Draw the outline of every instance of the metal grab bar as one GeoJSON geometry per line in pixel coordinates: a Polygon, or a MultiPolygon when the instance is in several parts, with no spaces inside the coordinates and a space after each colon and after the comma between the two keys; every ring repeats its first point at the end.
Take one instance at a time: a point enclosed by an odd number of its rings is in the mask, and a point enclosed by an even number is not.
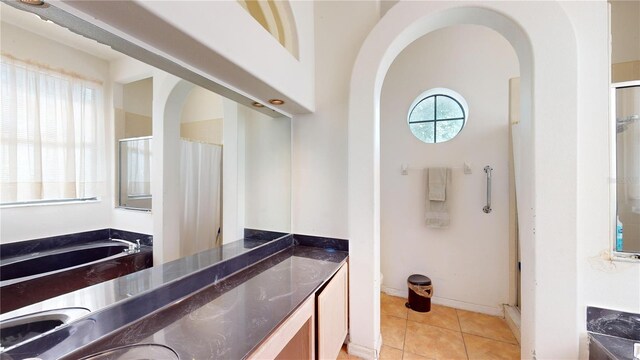
{"type": "Polygon", "coordinates": [[[484,214],[485,213],[489,213],[492,211],[491,204],[491,181],[492,171],[493,169],[488,165],[484,167],[484,170],[487,176],[487,205],[483,207],[484,214]]]}

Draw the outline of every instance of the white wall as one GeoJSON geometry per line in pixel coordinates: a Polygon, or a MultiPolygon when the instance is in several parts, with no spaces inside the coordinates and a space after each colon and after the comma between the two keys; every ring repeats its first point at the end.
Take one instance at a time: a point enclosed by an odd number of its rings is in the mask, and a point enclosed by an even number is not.
{"type": "MultiPolygon", "coordinates": [[[[112,180],[113,195],[117,193],[117,156],[117,139],[124,137],[124,127],[116,125],[124,120],[124,106],[135,109],[139,105],[129,103],[125,105],[124,86],[119,85],[133,83],[145,79],[148,85],[153,85],[154,77],[162,77],[164,73],[150,66],[128,57],[124,57],[115,61],[110,62],[110,73],[111,79],[114,84],[114,98],[111,106],[114,110],[114,120],[116,124],[112,134],[108,135],[111,140],[106,148],[107,153],[112,155],[113,160],[110,164],[110,176],[112,180]]],[[[118,208],[117,197],[112,195],[111,222],[110,227],[125,230],[149,234],[154,234],[154,218],[155,208],[151,213],[129,210],[118,208]]],[[[153,89],[144,92],[146,96],[150,94],[151,98],[146,98],[146,105],[153,104],[153,89]]],[[[151,118],[152,113],[147,107],[138,110],[144,115],[151,118]]],[[[160,241],[154,241],[154,245],[159,246],[160,241]]],[[[138,84],[145,84],[144,81],[138,84]]]]}
{"type": "MultiPolygon", "coordinates": [[[[631,312],[640,313],[640,263],[613,262],[609,260],[609,253],[613,247],[615,225],[610,205],[614,199],[609,191],[610,186],[616,182],[609,173],[610,157],[609,128],[609,61],[607,48],[608,40],[606,4],[589,2],[581,3],[566,2],[562,4],[570,17],[576,32],[578,43],[579,65],[579,113],[580,125],[578,129],[578,192],[577,265],[578,301],[576,305],[578,334],[580,341],[580,358],[587,358],[586,306],[596,306],[631,312]]],[[[568,258],[573,254],[562,254],[568,258]]]]}
{"type": "Polygon", "coordinates": [[[224,144],[223,128],[224,124],[223,117],[224,119],[223,97],[208,90],[198,87],[194,87],[189,94],[185,102],[181,115],[180,136],[188,139],[217,144],[224,144]]]}
{"type": "Polygon", "coordinates": [[[283,117],[272,118],[241,105],[239,111],[244,117],[244,165],[245,169],[244,178],[244,187],[245,205],[244,228],[284,232],[288,233],[291,229],[291,122],[289,118],[283,117]]]}
{"type": "Polygon", "coordinates": [[[144,79],[124,84],[123,87],[123,109],[127,112],[151,118],[152,113],[152,105],[153,95],[152,91],[153,81],[151,77],[144,79]]]}
{"type": "Polygon", "coordinates": [[[114,124],[116,135],[116,140],[135,137],[152,136],[152,102],[153,96],[152,92],[153,82],[152,78],[146,78],[144,79],[121,85],[115,83],[114,90],[114,97],[118,97],[122,96],[122,101],[117,106],[114,100],[115,121],[114,124]],[[116,91],[121,91],[121,94],[116,95],[116,91]],[[123,113],[124,119],[119,115],[123,113]]]}
{"type": "Polygon", "coordinates": [[[245,208],[244,187],[240,185],[244,183],[244,138],[240,136],[244,133],[244,122],[240,119],[239,112],[240,105],[233,101],[225,98],[223,100],[224,118],[227,122],[223,128],[224,139],[237,139],[234,141],[226,141],[223,151],[223,196],[222,207],[223,215],[222,238],[224,244],[243,238],[244,234],[244,206],[245,208]]]}
{"type": "Polygon", "coordinates": [[[385,78],[381,98],[381,268],[384,277],[383,290],[406,297],[406,278],[413,273],[425,274],[431,278],[436,289],[434,302],[493,314],[502,314],[502,305],[509,301],[509,249],[508,138],[509,78],[518,76],[518,60],[512,47],[505,38],[487,27],[461,25],[435,31],[413,42],[395,59],[385,78]],[[463,130],[451,141],[438,144],[426,144],[416,138],[409,129],[406,118],[411,103],[421,92],[435,87],[445,87],[460,93],[469,105],[469,117],[463,130]],[[451,223],[448,229],[432,229],[425,226],[425,180],[422,168],[439,166],[452,167],[453,185],[448,189],[451,223]],[[483,169],[486,164],[494,168],[492,183],[492,213],[486,214],[481,210],[486,204],[486,176],[483,169]],[[463,162],[472,163],[473,171],[469,176],[463,173],[463,162]],[[400,174],[400,164],[408,164],[411,169],[406,176],[400,174]]]}
{"type": "MultiPolygon", "coordinates": [[[[37,206],[5,208],[0,209],[0,225],[1,231],[0,242],[4,243],[37,238],[91,230],[110,227],[111,217],[111,178],[106,174],[105,183],[99,202],[91,203],[37,206]]],[[[79,74],[86,77],[103,81],[105,133],[104,141],[108,144],[108,135],[111,130],[108,105],[110,101],[109,64],[105,61],[89,54],[31,33],[27,30],[2,22],[1,27],[2,36],[0,46],[3,52],[14,56],[20,59],[32,61],[79,74]]],[[[104,165],[103,173],[109,174],[108,165],[111,158],[107,155],[104,165]]]]}
{"type": "Polygon", "coordinates": [[[219,95],[200,87],[194,87],[187,97],[181,116],[181,122],[183,123],[194,122],[213,119],[219,119],[224,118],[223,98],[219,95]]]}
{"type": "Polygon", "coordinates": [[[316,112],[308,115],[297,115],[293,117],[293,149],[292,153],[293,183],[293,200],[292,213],[294,233],[343,238],[348,238],[347,205],[347,152],[348,84],[354,60],[361,43],[378,19],[379,10],[375,1],[343,1],[337,2],[317,1],[315,5],[315,25],[316,63],[315,74],[316,112]]]}

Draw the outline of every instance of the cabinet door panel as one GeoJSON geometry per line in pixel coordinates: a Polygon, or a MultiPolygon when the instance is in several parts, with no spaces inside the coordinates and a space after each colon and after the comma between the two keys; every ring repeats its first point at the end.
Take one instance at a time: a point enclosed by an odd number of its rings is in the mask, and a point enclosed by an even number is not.
{"type": "Polygon", "coordinates": [[[348,292],[347,285],[348,265],[345,263],[329,283],[319,295],[317,300],[318,328],[317,338],[318,344],[318,355],[319,359],[336,359],[346,337],[348,328],[348,305],[347,296],[348,292]]]}
{"type": "Polygon", "coordinates": [[[283,359],[309,360],[313,360],[315,356],[314,336],[315,318],[314,312],[315,306],[314,296],[310,296],[293,314],[286,319],[284,323],[277,328],[275,332],[270,335],[259,348],[248,357],[249,360],[283,359]]]}

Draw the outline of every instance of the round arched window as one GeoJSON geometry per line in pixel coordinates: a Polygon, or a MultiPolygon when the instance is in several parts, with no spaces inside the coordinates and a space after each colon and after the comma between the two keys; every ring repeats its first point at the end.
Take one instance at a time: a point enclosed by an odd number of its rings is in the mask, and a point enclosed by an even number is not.
{"type": "Polygon", "coordinates": [[[408,124],[411,131],[418,139],[426,143],[439,143],[448,141],[455,137],[462,129],[465,125],[468,115],[468,109],[467,104],[463,97],[456,92],[449,89],[441,88],[435,88],[422,93],[419,97],[415,99],[410,108],[408,118],[408,124]]]}

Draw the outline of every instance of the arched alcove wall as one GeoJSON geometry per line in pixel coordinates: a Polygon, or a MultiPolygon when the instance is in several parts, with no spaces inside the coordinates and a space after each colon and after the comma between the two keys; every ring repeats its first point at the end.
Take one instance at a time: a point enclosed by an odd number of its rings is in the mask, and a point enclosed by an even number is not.
{"type": "Polygon", "coordinates": [[[503,35],[513,46],[518,56],[521,72],[521,122],[519,126],[520,149],[516,153],[518,211],[522,252],[522,357],[530,358],[576,358],[578,354],[577,321],[576,220],[576,193],[565,189],[575,189],[577,184],[577,56],[576,41],[571,23],[561,6],[554,2],[424,2],[400,1],[382,18],[366,39],[357,57],[352,75],[349,104],[349,190],[350,276],[350,353],[372,359],[381,346],[379,289],[380,257],[380,156],[379,115],[381,87],[386,73],[394,58],[411,42],[430,31],[453,25],[470,24],[486,26],[503,35]]]}
{"type": "MultiPolygon", "coordinates": [[[[180,210],[179,177],[180,161],[179,157],[180,127],[180,120],[184,105],[195,85],[187,81],[168,74],[164,73],[154,77],[154,92],[153,117],[154,135],[153,152],[158,155],[153,157],[153,196],[154,228],[154,263],[159,264],[177,259],[180,255],[179,246],[180,233],[179,228],[180,210]]],[[[223,138],[227,139],[223,156],[223,243],[230,242],[241,237],[244,229],[242,220],[244,209],[239,203],[238,175],[239,177],[237,131],[238,104],[230,99],[222,98],[225,123],[223,130],[223,138]]]]}
{"type": "Polygon", "coordinates": [[[154,81],[153,126],[154,134],[152,168],[154,182],[152,183],[154,218],[154,259],[154,264],[159,264],[177,259],[180,255],[179,232],[179,218],[180,214],[179,199],[179,175],[179,152],[180,128],[180,117],[185,100],[195,85],[176,77],[168,74],[160,81],[154,81]]]}

